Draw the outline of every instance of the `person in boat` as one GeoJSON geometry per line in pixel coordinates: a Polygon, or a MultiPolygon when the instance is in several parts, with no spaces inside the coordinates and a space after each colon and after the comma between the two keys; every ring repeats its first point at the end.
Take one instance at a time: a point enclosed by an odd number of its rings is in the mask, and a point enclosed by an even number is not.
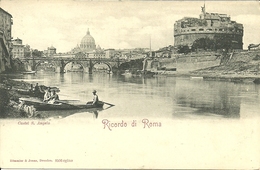
{"type": "Polygon", "coordinates": [[[39,86],[37,82],[34,88],[34,92],[36,93],[40,91],[40,87],[39,86]]]}
{"type": "Polygon", "coordinates": [[[44,97],[44,92],[45,94],[44,90],[42,90],[41,86],[37,85],[39,84],[37,82],[34,88],[34,91],[35,97],[40,97],[40,98],[44,97]]]}
{"type": "Polygon", "coordinates": [[[58,95],[54,89],[52,89],[50,95],[48,103],[52,103],[51,104],[55,103],[55,101],[59,100],[59,96],[58,95]]]}
{"type": "Polygon", "coordinates": [[[32,93],[34,93],[34,89],[33,84],[30,84],[30,89],[28,90],[32,93]]]}
{"type": "Polygon", "coordinates": [[[98,97],[97,93],[96,95],[97,91],[95,90],[93,90],[92,94],[93,92],[93,101],[92,102],[88,102],[87,105],[97,105],[99,100],[98,97]]]}
{"type": "Polygon", "coordinates": [[[48,102],[49,101],[51,96],[50,87],[48,87],[45,91],[44,97],[43,101],[46,102],[48,102]]]}
{"type": "Polygon", "coordinates": [[[34,89],[33,84],[30,84],[30,86],[29,91],[31,95],[34,95],[34,89]]]}
{"type": "Polygon", "coordinates": [[[31,96],[36,97],[38,96],[35,94],[35,89],[33,85],[34,84],[30,84],[30,86],[29,91],[31,96]]]}

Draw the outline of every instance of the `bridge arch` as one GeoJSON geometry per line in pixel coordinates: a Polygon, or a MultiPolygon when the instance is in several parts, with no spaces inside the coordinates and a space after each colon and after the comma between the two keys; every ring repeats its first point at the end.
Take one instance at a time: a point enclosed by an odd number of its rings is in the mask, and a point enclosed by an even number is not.
{"type": "Polygon", "coordinates": [[[97,62],[93,62],[91,67],[91,71],[93,69],[94,65],[99,64],[104,64],[108,66],[109,70],[109,72],[112,72],[112,65],[108,62],[99,61],[97,62]]]}
{"type": "Polygon", "coordinates": [[[39,69],[40,64],[45,62],[52,63],[54,68],[55,68],[55,72],[57,72],[64,73],[64,69],[67,64],[73,62],[75,62],[82,66],[83,66],[84,72],[89,72],[91,75],[94,65],[98,64],[103,64],[107,66],[109,71],[116,71],[118,68],[118,71],[123,64],[124,63],[128,62],[128,60],[124,59],[118,59],[120,58],[115,59],[107,58],[77,58],[69,56],[67,57],[61,56],[63,57],[44,58],[46,57],[36,58],[27,58],[22,60],[23,63],[25,63],[25,70],[30,71],[34,70],[35,71],[38,67],[39,69]]]}
{"type": "Polygon", "coordinates": [[[83,72],[90,71],[85,69],[87,69],[87,68],[83,63],[83,62],[78,61],[68,60],[67,62],[66,60],[62,66],[63,70],[65,70],[65,67],[70,63],[76,63],[82,66],[83,70],[83,72]]]}
{"type": "Polygon", "coordinates": [[[37,69],[37,68],[40,64],[46,62],[42,60],[37,62],[36,62],[34,66],[35,72],[37,69]]]}
{"type": "Polygon", "coordinates": [[[52,62],[48,60],[38,60],[40,61],[36,61],[34,65],[34,71],[36,71],[39,65],[46,62],[53,64],[55,69],[56,69],[58,65],[57,64],[56,62],[52,62]]]}

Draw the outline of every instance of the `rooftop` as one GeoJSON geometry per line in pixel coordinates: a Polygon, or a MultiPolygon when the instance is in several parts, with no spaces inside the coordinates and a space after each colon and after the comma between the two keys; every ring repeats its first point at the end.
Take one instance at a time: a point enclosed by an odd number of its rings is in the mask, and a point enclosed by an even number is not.
{"type": "Polygon", "coordinates": [[[2,11],[12,17],[12,15],[0,7],[0,11],[2,11]]]}

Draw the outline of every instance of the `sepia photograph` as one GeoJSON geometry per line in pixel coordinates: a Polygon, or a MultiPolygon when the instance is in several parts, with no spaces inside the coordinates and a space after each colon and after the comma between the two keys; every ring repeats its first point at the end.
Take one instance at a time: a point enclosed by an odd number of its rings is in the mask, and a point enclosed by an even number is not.
{"type": "Polygon", "coordinates": [[[0,0],[0,151],[0,168],[5,169],[35,168],[90,169],[229,169],[260,169],[260,22],[260,1],[172,1],[114,0],[0,0]]]}

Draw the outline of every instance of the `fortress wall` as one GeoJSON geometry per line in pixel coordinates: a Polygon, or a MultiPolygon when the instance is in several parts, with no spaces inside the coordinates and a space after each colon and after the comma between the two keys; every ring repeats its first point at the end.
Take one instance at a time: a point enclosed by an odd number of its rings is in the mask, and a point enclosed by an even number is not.
{"type": "Polygon", "coordinates": [[[211,39],[213,39],[215,35],[216,34],[207,34],[199,33],[201,34],[197,33],[192,33],[190,34],[184,34],[176,35],[174,38],[174,46],[181,45],[189,45],[193,44],[194,41],[198,39],[207,37],[211,39]]]}
{"type": "Polygon", "coordinates": [[[190,33],[180,34],[176,34],[174,38],[174,44],[175,46],[182,45],[192,45],[194,41],[201,38],[205,38],[207,37],[211,39],[214,39],[215,35],[222,35],[224,38],[231,39],[231,41],[235,41],[239,43],[233,43],[233,48],[238,49],[242,49],[243,43],[242,39],[242,35],[240,34],[222,33],[205,33],[201,32],[203,33],[190,33]]]}
{"type": "Polygon", "coordinates": [[[172,68],[176,68],[176,71],[179,73],[188,73],[189,71],[193,71],[199,69],[210,67],[217,66],[220,64],[220,58],[216,58],[218,57],[212,54],[213,55],[200,55],[202,56],[196,55],[189,55],[178,57],[175,58],[177,59],[169,59],[166,61],[162,60],[160,61],[160,65],[161,67],[172,68]]]}
{"type": "Polygon", "coordinates": [[[180,63],[177,62],[176,65],[177,70],[176,71],[180,73],[188,73],[188,72],[200,69],[205,68],[216,66],[218,66],[220,64],[220,60],[212,60],[212,61],[196,62],[180,63]]]}

